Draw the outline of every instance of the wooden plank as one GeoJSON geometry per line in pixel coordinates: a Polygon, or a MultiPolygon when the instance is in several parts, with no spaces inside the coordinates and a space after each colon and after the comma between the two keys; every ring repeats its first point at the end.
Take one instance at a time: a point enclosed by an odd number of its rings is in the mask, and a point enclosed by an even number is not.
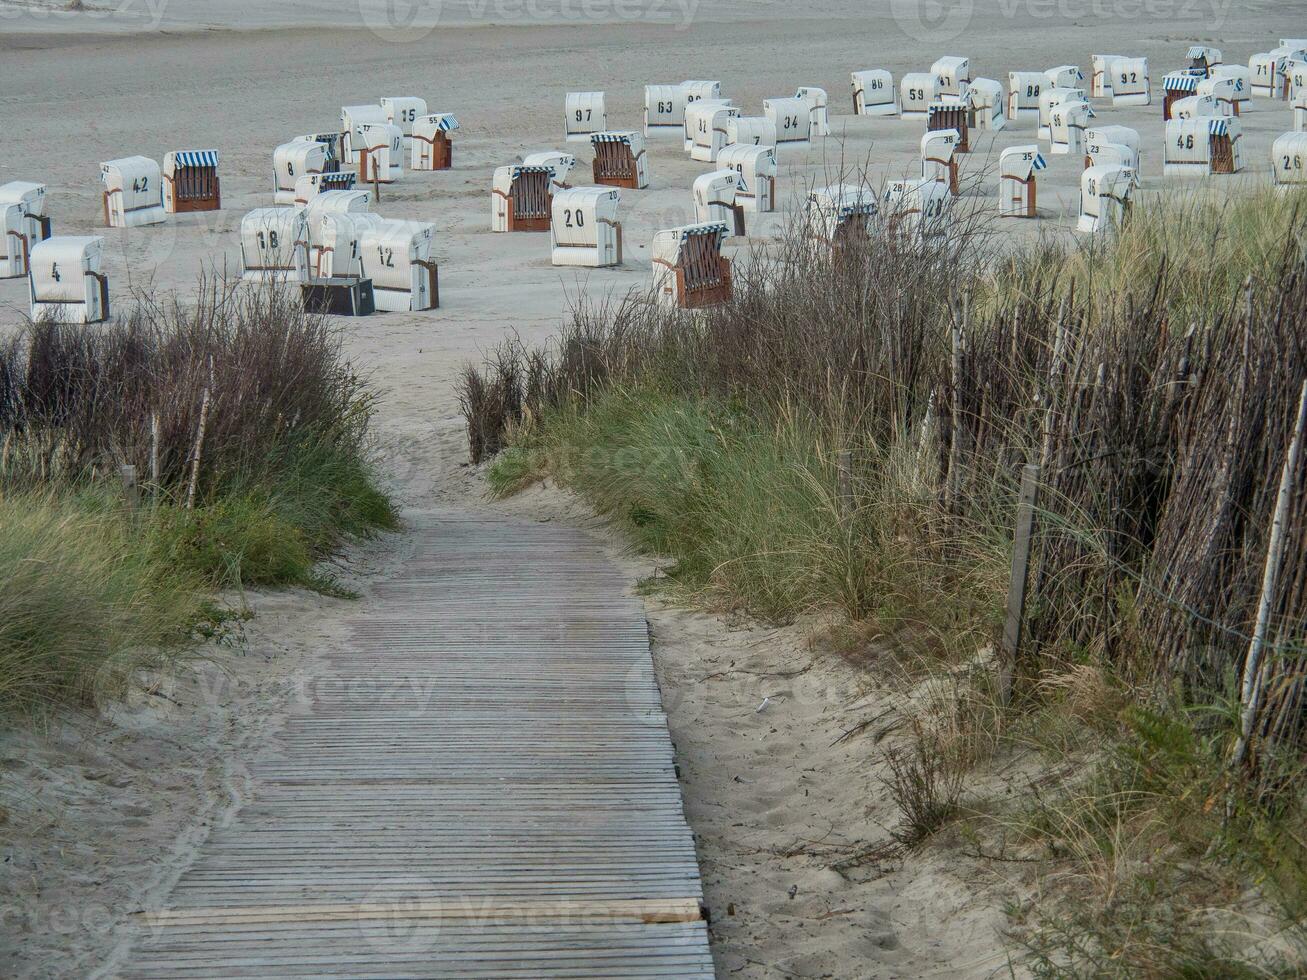
{"type": "MultiPolygon", "coordinates": [[[[440,902],[416,902],[404,905],[400,913],[405,920],[486,920],[507,921],[523,919],[538,922],[555,919],[571,922],[584,921],[634,921],[643,923],[692,922],[702,918],[699,898],[652,900],[587,902],[574,901],[499,903],[462,907],[440,902]]],[[[393,903],[354,903],[342,905],[317,904],[297,906],[248,907],[238,911],[227,909],[169,909],[143,915],[146,924],[153,928],[172,925],[265,923],[282,921],[311,922],[397,918],[397,909],[393,903]]]]}

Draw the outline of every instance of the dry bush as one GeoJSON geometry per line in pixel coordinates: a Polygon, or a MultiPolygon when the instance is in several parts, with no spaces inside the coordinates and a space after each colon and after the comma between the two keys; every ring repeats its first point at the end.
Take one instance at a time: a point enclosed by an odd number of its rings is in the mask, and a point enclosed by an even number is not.
{"type": "Polygon", "coordinates": [[[115,472],[121,464],[134,464],[143,482],[149,478],[156,423],[160,489],[177,492],[187,481],[205,393],[210,397],[202,449],[201,492],[257,473],[291,441],[312,436],[352,450],[362,448],[372,394],[342,355],[339,336],[325,318],[306,313],[291,291],[250,288],[216,278],[202,283],[194,300],[142,298],[124,318],[94,328],[38,321],[8,339],[0,349],[0,431],[5,432],[0,471],[6,481],[77,480],[115,472]]]}
{"type": "MultiPolygon", "coordinates": [[[[581,298],[547,351],[528,351],[514,338],[491,352],[480,370],[485,391],[501,386],[520,395],[506,399],[511,408],[534,414],[616,384],[653,383],[680,393],[738,400],[763,413],[796,412],[888,442],[913,425],[925,409],[939,365],[947,353],[947,324],[961,285],[984,252],[979,224],[962,224],[951,238],[936,240],[885,235],[836,254],[813,249],[797,227],[773,249],[758,249],[735,261],[735,301],[692,314],[654,306],[641,294],[597,301],[581,298]]],[[[484,446],[495,443],[496,424],[509,425],[514,417],[498,418],[498,400],[476,402],[487,416],[469,415],[469,430],[484,446]]]]}
{"type": "MultiPolygon", "coordinates": [[[[1016,677],[1018,696],[1039,696],[1041,677],[1092,656],[1137,684],[1182,682],[1196,701],[1213,695],[1242,664],[1255,612],[1272,508],[1307,361],[1307,224],[1295,198],[1268,196],[1227,204],[1196,201],[1179,224],[1211,244],[1205,248],[1173,231],[1176,211],[1140,205],[1115,243],[1095,239],[1076,248],[1047,245],[997,256],[980,224],[964,222],[947,240],[928,242],[883,234],[835,253],[816,250],[798,233],[737,263],[736,296],[730,304],[691,315],[660,309],[641,296],[576,309],[553,350],[500,352],[490,360],[483,383],[512,389],[512,396],[485,400],[494,411],[468,423],[487,447],[518,420],[584,406],[613,387],[641,387],[722,407],[720,411],[788,431],[800,418],[826,447],[853,449],[867,536],[851,544],[880,554],[877,564],[911,583],[889,617],[919,621],[920,633],[993,632],[1001,608],[1019,468],[1030,461],[1041,465],[1041,510],[1032,571],[1027,645],[1016,677]],[[935,613],[910,596],[952,596],[935,613]]],[[[1288,562],[1273,604],[1273,731],[1300,737],[1307,610],[1307,508],[1298,505],[1289,529],[1288,562]]],[[[1300,501],[1307,476],[1297,474],[1300,501]]]]}
{"type": "Polygon", "coordinates": [[[918,719],[913,719],[912,735],[905,744],[890,749],[884,755],[889,774],[883,781],[900,812],[901,822],[891,833],[904,847],[917,847],[956,816],[966,774],[969,767],[957,751],[957,745],[940,732],[918,719]]]}
{"type": "Polygon", "coordinates": [[[141,300],[122,320],[91,326],[37,322],[0,343],[0,582],[0,717],[117,694],[138,668],[171,661],[206,613],[205,595],[218,588],[296,583],[326,591],[339,590],[315,565],[345,537],[395,526],[395,512],[371,472],[367,442],[373,395],[342,355],[339,336],[323,318],[305,314],[290,291],[245,289],[216,279],[203,285],[195,302],[141,300]],[[117,467],[134,463],[150,506],[124,508],[117,467]],[[203,413],[205,419],[198,471],[194,466],[203,413]],[[152,457],[158,453],[158,485],[151,486],[152,457]],[[199,480],[191,501],[192,472],[199,480]]]}
{"type": "MultiPolygon", "coordinates": [[[[965,513],[1006,482],[1016,463],[1032,460],[1042,464],[1042,510],[1032,572],[1030,639],[1020,670],[1027,685],[1037,687],[1043,674],[1059,670],[1064,650],[1088,651],[1138,683],[1179,680],[1197,701],[1214,695],[1242,666],[1257,607],[1273,507],[1307,364],[1307,278],[1301,229],[1281,246],[1280,261],[1266,282],[1251,282],[1194,323],[1174,323],[1168,314],[1172,283],[1165,270],[1139,287],[1122,312],[1106,315],[1068,293],[1021,296],[966,331],[958,415],[942,427],[948,437],[939,462],[965,513]]],[[[1298,506],[1288,529],[1288,562],[1273,603],[1274,673],[1279,709],[1276,731],[1300,737],[1303,626],[1307,618],[1307,511],[1298,506]]],[[[1307,464],[1295,476],[1300,500],[1307,487],[1307,464]]],[[[952,413],[951,399],[940,395],[944,415],[952,413]]]]}

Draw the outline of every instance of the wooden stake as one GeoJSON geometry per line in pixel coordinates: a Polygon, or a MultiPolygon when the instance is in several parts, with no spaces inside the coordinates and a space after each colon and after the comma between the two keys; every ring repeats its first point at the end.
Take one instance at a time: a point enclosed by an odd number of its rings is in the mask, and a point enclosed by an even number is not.
{"type": "Polygon", "coordinates": [[[136,509],[138,502],[137,474],[135,465],[129,464],[120,465],[120,474],[123,492],[124,502],[128,511],[133,513],[136,509]]]}
{"type": "Polygon", "coordinates": [[[929,481],[932,486],[936,484],[938,460],[937,454],[933,454],[937,432],[938,424],[936,409],[937,389],[932,388],[924,415],[920,424],[917,451],[917,468],[921,478],[929,481]]]}
{"type": "Polygon", "coordinates": [[[951,403],[951,435],[945,495],[946,511],[951,514],[956,512],[961,481],[960,462],[962,437],[961,400],[964,334],[967,328],[970,310],[969,294],[963,298],[963,311],[961,321],[954,320],[951,331],[952,358],[951,363],[952,382],[951,403]]]}
{"type": "Polygon", "coordinates": [[[1231,760],[1233,766],[1240,766],[1246,758],[1254,724],[1259,710],[1262,692],[1261,658],[1264,648],[1283,555],[1285,529],[1307,422],[1307,380],[1301,392],[1294,433],[1283,468],[1271,529],[1256,622],[1243,671],[1241,690],[1241,720],[1240,733],[1231,760]]]}
{"type": "Polygon", "coordinates": [[[1010,699],[1014,673],[1022,642],[1029,567],[1032,548],[1034,517],[1038,493],[1040,465],[1031,463],[1023,466],[1014,537],[1014,546],[1008,599],[1000,652],[999,693],[1001,703],[1006,704],[1010,699]]]}
{"type": "Polygon", "coordinates": [[[1043,416],[1041,436],[1041,445],[1039,462],[1041,467],[1049,465],[1051,455],[1054,401],[1057,389],[1056,382],[1064,352],[1066,336],[1066,322],[1067,300],[1064,296],[1060,304],[1047,380],[1047,388],[1044,394],[1043,416]]]}
{"type": "Polygon", "coordinates": [[[151,437],[150,468],[151,490],[153,496],[157,498],[160,487],[160,462],[159,458],[160,426],[158,414],[156,412],[151,414],[151,437]]]}
{"type": "Polygon", "coordinates": [[[202,451],[210,402],[209,388],[205,388],[203,392],[197,434],[191,461],[191,470],[187,496],[186,510],[193,509],[197,489],[202,451]]]}

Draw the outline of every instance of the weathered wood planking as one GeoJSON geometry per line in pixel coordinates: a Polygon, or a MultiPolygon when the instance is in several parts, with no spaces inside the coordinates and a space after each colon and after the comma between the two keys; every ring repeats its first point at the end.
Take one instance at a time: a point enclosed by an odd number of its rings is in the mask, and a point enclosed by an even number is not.
{"type": "Polygon", "coordinates": [[[382,978],[713,977],[698,868],[673,767],[672,749],[653,672],[642,605],[621,595],[618,572],[585,534],[553,526],[430,514],[414,523],[415,552],[399,575],[374,589],[365,613],[351,622],[349,645],[326,652],[279,735],[252,765],[253,794],[230,824],[217,828],[162,908],[144,912],[125,978],[330,977],[382,978]]]}

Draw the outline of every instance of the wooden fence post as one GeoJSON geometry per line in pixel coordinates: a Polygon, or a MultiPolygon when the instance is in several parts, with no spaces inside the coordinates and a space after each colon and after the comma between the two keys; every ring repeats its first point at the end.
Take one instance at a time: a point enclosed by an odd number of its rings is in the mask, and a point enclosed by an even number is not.
{"type": "Polygon", "coordinates": [[[120,465],[120,474],[122,485],[124,503],[129,512],[135,512],[138,504],[138,493],[136,467],[130,464],[120,465]]]}
{"type": "Polygon", "coordinates": [[[1244,665],[1241,688],[1241,716],[1240,733],[1230,761],[1233,766],[1241,765],[1245,760],[1260,705],[1262,691],[1261,658],[1264,649],[1284,548],[1285,528],[1307,421],[1307,380],[1302,387],[1294,430],[1283,468],[1268,544],[1262,587],[1254,631],[1244,665]]]}
{"type": "Polygon", "coordinates": [[[186,501],[186,510],[193,510],[200,472],[201,459],[210,403],[210,394],[207,387],[203,392],[197,433],[191,461],[191,469],[186,501]]]}
{"type": "Polygon", "coordinates": [[[159,455],[160,429],[159,416],[156,412],[151,414],[151,439],[150,462],[151,493],[154,498],[158,498],[160,487],[160,462],[159,455]]]}
{"type": "Polygon", "coordinates": [[[1068,303],[1065,296],[1060,303],[1052,350],[1046,383],[1048,388],[1042,394],[1043,417],[1041,427],[1041,446],[1039,460],[1041,466],[1048,465],[1050,461],[1053,432],[1053,414],[1056,401],[1057,385],[1057,376],[1064,356],[1067,336],[1066,321],[1068,303]]]}
{"type": "Polygon", "coordinates": [[[1034,517],[1038,494],[1039,479],[1041,470],[1038,464],[1031,463],[1023,465],[1014,536],[1014,546],[1008,599],[1000,652],[999,693],[1001,702],[1005,704],[1010,700],[1014,673],[1022,642],[1029,567],[1032,548],[1034,517]]]}
{"type": "Polygon", "coordinates": [[[961,400],[961,388],[964,365],[964,353],[965,335],[968,329],[970,314],[970,293],[963,297],[962,318],[960,322],[955,318],[951,327],[951,388],[950,411],[951,419],[948,470],[945,480],[945,509],[950,514],[957,514],[961,480],[962,421],[961,400]]]}

